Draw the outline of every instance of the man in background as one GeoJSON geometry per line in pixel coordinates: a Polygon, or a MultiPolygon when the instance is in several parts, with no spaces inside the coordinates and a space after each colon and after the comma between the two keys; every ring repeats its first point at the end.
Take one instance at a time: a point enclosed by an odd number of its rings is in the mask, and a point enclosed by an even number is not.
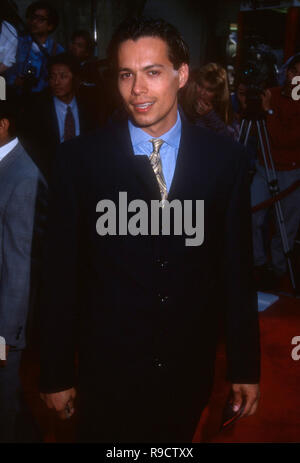
{"type": "Polygon", "coordinates": [[[30,433],[28,428],[29,424],[24,422],[24,411],[21,399],[21,389],[19,371],[22,352],[26,345],[26,327],[29,310],[35,301],[36,277],[40,271],[38,262],[41,258],[39,241],[42,230],[43,218],[46,194],[46,185],[38,169],[24,150],[16,135],[15,114],[8,102],[0,100],[0,234],[1,238],[0,261],[0,336],[5,339],[6,347],[6,360],[0,360],[0,442],[14,442],[25,439],[30,433]]]}
{"type": "Polygon", "coordinates": [[[84,101],[92,117],[98,121],[100,126],[104,124],[113,111],[114,105],[114,97],[115,93],[113,88],[113,84],[107,60],[103,59],[99,60],[94,56],[95,44],[89,32],[84,30],[78,30],[73,33],[69,47],[69,53],[79,62],[79,80],[78,95],[82,101],[84,101]]]}
{"type": "MultiPolygon", "coordinates": [[[[28,108],[27,116],[23,125],[24,143],[36,163],[48,180],[51,173],[52,165],[59,144],[86,133],[96,127],[97,121],[88,109],[86,103],[78,94],[78,84],[79,66],[77,61],[70,55],[64,53],[50,59],[48,64],[49,80],[49,88],[37,97],[35,102],[28,108]]],[[[97,103],[94,99],[93,103],[95,107],[97,103]]]]}
{"type": "Polygon", "coordinates": [[[19,37],[16,58],[16,64],[6,73],[7,84],[11,87],[12,91],[18,95],[35,93],[40,92],[48,86],[47,76],[47,63],[50,56],[54,56],[64,51],[62,46],[49,36],[57,29],[59,18],[57,11],[50,4],[45,1],[37,1],[28,6],[26,12],[26,16],[29,33],[19,37]]]}

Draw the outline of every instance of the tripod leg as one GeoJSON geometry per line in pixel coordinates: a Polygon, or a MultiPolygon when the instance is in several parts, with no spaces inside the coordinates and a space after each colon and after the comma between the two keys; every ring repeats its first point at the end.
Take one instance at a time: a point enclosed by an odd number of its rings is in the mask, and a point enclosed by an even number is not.
{"type": "MultiPolygon", "coordinates": [[[[254,265],[259,266],[266,265],[268,261],[268,258],[266,250],[264,235],[265,235],[265,225],[266,219],[269,214],[269,210],[265,208],[252,213],[252,225],[253,245],[254,265]]],[[[258,164],[256,167],[256,172],[253,178],[251,186],[251,203],[252,207],[257,205],[263,200],[271,198],[268,186],[266,180],[264,167],[258,164]]]]}
{"type": "Polygon", "coordinates": [[[239,133],[238,141],[245,146],[247,146],[249,136],[252,124],[252,121],[250,120],[243,119],[241,123],[241,125],[239,133]]]}
{"type": "Polygon", "coordinates": [[[238,141],[239,142],[243,144],[243,134],[246,123],[246,119],[242,119],[242,120],[239,132],[238,141]]]}
{"type": "MultiPolygon", "coordinates": [[[[279,192],[278,180],[273,161],[271,153],[269,139],[267,129],[264,122],[261,127],[260,120],[257,120],[257,132],[258,132],[260,148],[263,156],[268,184],[270,191],[272,197],[276,197],[279,192]],[[262,130],[263,128],[264,140],[262,134],[262,130]],[[265,147],[265,143],[267,148],[267,153],[265,147]]],[[[291,251],[289,245],[284,218],[283,215],[280,201],[278,199],[274,204],[274,208],[278,226],[283,248],[284,253],[287,261],[287,265],[289,272],[291,283],[294,290],[296,289],[294,274],[290,257],[291,255],[291,251]]]]}

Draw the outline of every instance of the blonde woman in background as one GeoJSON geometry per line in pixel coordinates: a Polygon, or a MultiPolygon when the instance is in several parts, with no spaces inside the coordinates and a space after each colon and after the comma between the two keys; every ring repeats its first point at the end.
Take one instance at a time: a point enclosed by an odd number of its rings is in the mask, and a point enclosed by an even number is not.
{"type": "Polygon", "coordinates": [[[182,94],[181,99],[181,104],[186,115],[191,122],[197,125],[211,129],[218,133],[230,136],[237,140],[239,132],[239,123],[234,119],[231,104],[226,70],[218,64],[214,63],[209,63],[196,70],[195,68],[191,73],[189,81],[182,94]]]}

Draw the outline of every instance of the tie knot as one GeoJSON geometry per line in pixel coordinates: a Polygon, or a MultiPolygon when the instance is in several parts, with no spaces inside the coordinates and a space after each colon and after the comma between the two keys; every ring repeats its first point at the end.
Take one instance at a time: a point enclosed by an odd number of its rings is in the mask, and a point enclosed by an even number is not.
{"type": "Polygon", "coordinates": [[[150,141],[152,142],[154,153],[158,154],[160,149],[160,148],[164,142],[163,140],[159,139],[151,139],[150,141]]]}

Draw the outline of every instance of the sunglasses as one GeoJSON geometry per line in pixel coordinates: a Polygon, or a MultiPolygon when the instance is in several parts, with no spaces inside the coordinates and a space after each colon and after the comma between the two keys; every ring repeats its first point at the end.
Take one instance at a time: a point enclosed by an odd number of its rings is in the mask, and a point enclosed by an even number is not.
{"type": "Polygon", "coordinates": [[[29,18],[30,21],[37,20],[35,21],[43,22],[48,21],[48,17],[45,17],[40,15],[32,14],[29,18]]]}

